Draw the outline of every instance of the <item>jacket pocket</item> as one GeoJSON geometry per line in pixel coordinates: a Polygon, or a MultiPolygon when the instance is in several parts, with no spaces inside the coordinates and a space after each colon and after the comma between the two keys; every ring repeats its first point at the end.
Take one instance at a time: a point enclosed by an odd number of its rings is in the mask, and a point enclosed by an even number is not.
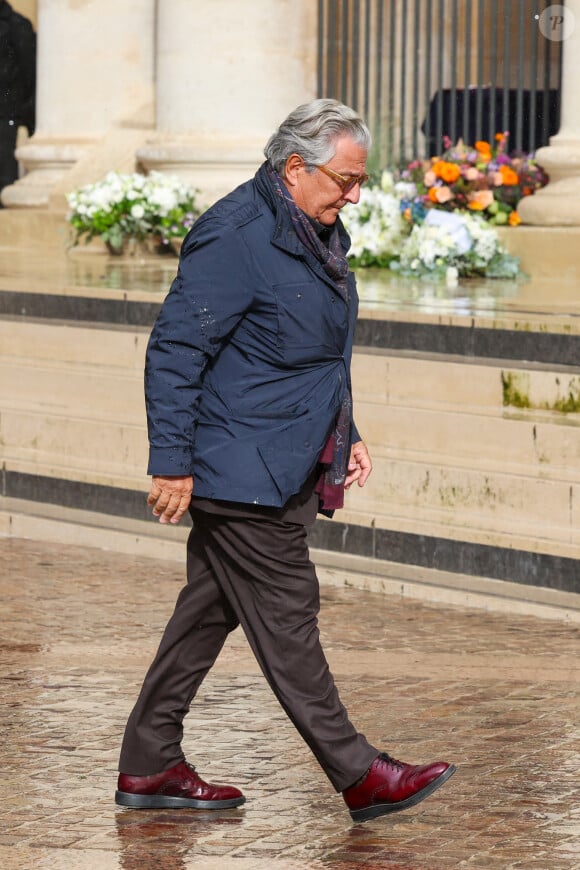
{"type": "Polygon", "coordinates": [[[286,502],[288,498],[298,492],[316,464],[319,451],[307,440],[302,446],[292,445],[282,439],[273,444],[258,446],[258,451],[282,498],[282,503],[286,502]]]}
{"type": "Polygon", "coordinates": [[[342,300],[330,287],[320,282],[303,282],[276,284],[273,288],[276,300],[278,320],[278,342],[280,347],[290,351],[290,356],[294,359],[297,350],[307,351],[314,348],[319,352],[321,348],[335,351],[340,342],[342,330],[336,320],[335,309],[340,306],[345,328],[347,324],[347,317],[342,300]]]}

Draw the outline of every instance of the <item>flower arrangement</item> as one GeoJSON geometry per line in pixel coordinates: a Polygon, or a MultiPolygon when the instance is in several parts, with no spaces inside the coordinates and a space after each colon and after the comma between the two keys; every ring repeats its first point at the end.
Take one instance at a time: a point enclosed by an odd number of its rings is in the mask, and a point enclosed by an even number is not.
{"type": "Polygon", "coordinates": [[[445,279],[449,285],[454,285],[458,277],[516,278],[519,272],[519,260],[509,254],[501,243],[495,230],[479,217],[457,211],[452,213],[432,210],[427,215],[423,223],[414,225],[409,236],[403,242],[398,259],[391,263],[391,267],[405,276],[429,277],[438,280],[445,279]]]}
{"type": "Polygon", "coordinates": [[[431,209],[411,223],[402,216],[407,191],[405,182],[393,183],[393,175],[384,171],[381,186],[362,190],[359,205],[344,207],[341,217],[352,241],[349,256],[353,266],[370,266],[387,267],[406,277],[420,277],[446,281],[451,285],[460,277],[515,278],[519,270],[519,260],[508,253],[502,244],[495,229],[477,213],[431,209]]]}
{"type": "Polygon", "coordinates": [[[176,177],[153,171],[148,176],[139,173],[127,174],[109,172],[104,179],[94,184],[86,185],[68,194],[67,199],[70,209],[68,220],[74,232],[72,244],[77,245],[82,238],[87,243],[97,236],[102,238],[112,253],[121,253],[127,239],[142,241],[148,238],[157,238],[162,246],[169,246],[171,239],[184,237],[200,212],[195,201],[195,193],[176,177]]]}
{"type": "Polygon", "coordinates": [[[354,265],[388,267],[402,275],[443,279],[452,282],[459,277],[515,278],[519,272],[519,261],[510,255],[501,243],[495,228],[502,225],[517,226],[520,222],[517,206],[522,197],[530,195],[547,183],[547,175],[530,155],[507,155],[508,133],[496,134],[494,147],[481,140],[471,147],[460,141],[453,147],[447,138],[444,153],[429,160],[414,160],[396,174],[384,170],[378,184],[362,189],[359,204],[353,209],[345,209],[341,214],[352,241],[349,255],[354,265]]]}
{"type": "Polygon", "coordinates": [[[519,260],[508,253],[501,243],[495,228],[476,211],[447,210],[422,208],[415,202],[409,206],[409,198],[413,193],[414,183],[406,180],[395,181],[393,174],[385,170],[382,175],[380,184],[361,190],[359,205],[343,209],[342,219],[351,238],[349,257],[354,266],[370,266],[387,267],[406,277],[421,277],[453,283],[460,277],[472,277],[515,278],[519,271],[519,260]]]}
{"type": "Polygon", "coordinates": [[[463,210],[478,212],[491,224],[516,226],[521,222],[516,208],[521,198],[532,194],[548,182],[547,173],[526,153],[507,155],[509,136],[508,132],[496,134],[493,147],[488,141],[477,141],[473,147],[464,144],[462,140],[453,146],[447,136],[444,141],[445,150],[442,154],[427,161],[413,160],[400,174],[400,179],[408,183],[410,194],[405,204],[405,215],[408,220],[415,220],[418,214],[434,207],[448,211],[463,210]]]}

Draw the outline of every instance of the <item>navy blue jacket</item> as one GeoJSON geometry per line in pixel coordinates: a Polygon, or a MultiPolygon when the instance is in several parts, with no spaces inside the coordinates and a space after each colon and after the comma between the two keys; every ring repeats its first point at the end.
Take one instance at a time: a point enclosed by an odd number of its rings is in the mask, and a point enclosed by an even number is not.
{"type": "MultiPolygon", "coordinates": [[[[258,174],[203,213],[185,239],[177,273],[152,332],[147,351],[145,386],[150,446],[149,475],[194,475],[194,493],[201,497],[282,507],[290,496],[298,492],[316,464],[334,424],[350,379],[350,362],[358,302],[353,274],[349,274],[350,298],[349,305],[313,255],[298,241],[285,208],[268,202],[258,174]]],[[[345,252],[351,242],[339,221],[339,227],[345,252]]],[[[360,440],[353,423],[350,442],[360,440]]]]}

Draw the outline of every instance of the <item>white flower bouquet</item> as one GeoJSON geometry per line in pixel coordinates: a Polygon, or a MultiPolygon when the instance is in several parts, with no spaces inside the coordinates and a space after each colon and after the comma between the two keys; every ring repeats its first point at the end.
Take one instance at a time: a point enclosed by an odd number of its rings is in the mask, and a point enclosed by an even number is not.
{"type": "Polygon", "coordinates": [[[351,239],[351,246],[349,254],[359,266],[373,266],[388,267],[393,259],[397,257],[405,230],[399,199],[390,192],[378,186],[361,188],[359,203],[351,210],[342,212],[343,220],[351,239]]]}
{"type": "Polygon", "coordinates": [[[446,212],[433,210],[428,213],[423,223],[413,225],[410,235],[404,239],[397,259],[390,266],[404,276],[430,277],[439,280],[444,279],[452,283],[456,277],[470,277],[479,276],[495,278],[516,278],[519,271],[519,261],[505,251],[493,226],[481,218],[462,212],[446,212]]]}
{"type": "Polygon", "coordinates": [[[97,237],[101,237],[112,253],[120,253],[126,240],[131,239],[142,241],[148,238],[157,238],[161,245],[168,246],[171,239],[184,237],[200,212],[195,201],[195,193],[176,177],[157,172],[144,175],[139,173],[129,174],[109,172],[103,180],[82,187],[68,194],[67,199],[70,209],[68,220],[74,232],[73,245],[77,245],[82,238],[86,243],[97,237]]]}
{"type": "Polygon", "coordinates": [[[380,185],[362,189],[358,205],[344,209],[341,216],[352,242],[348,256],[354,266],[388,267],[406,277],[421,277],[453,283],[460,277],[516,278],[519,273],[519,260],[509,254],[501,243],[495,227],[478,215],[463,211],[446,211],[433,209],[416,214],[409,214],[410,182],[400,181],[395,183],[391,173],[383,172],[380,185]]]}

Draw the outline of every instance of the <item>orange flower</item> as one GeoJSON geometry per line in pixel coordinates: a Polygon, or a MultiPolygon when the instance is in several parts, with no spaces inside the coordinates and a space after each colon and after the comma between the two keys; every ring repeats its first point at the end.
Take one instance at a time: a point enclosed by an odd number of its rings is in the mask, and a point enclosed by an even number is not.
{"type": "Polygon", "coordinates": [[[494,197],[492,192],[488,190],[479,190],[481,191],[476,191],[470,194],[469,199],[468,207],[477,210],[484,209],[491,205],[494,200],[494,197]]]}
{"type": "Polygon", "coordinates": [[[432,170],[437,176],[447,183],[454,183],[460,177],[461,173],[460,167],[453,163],[441,160],[439,160],[433,165],[432,170]]]}
{"type": "Polygon", "coordinates": [[[491,153],[491,144],[484,140],[477,140],[474,147],[479,153],[484,154],[491,153]]]}
{"type": "Polygon", "coordinates": [[[437,202],[444,203],[449,201],[454,198],[454,196],[450,188],[446,185],[434,188],[437,202]]]}
{"type": "Polygon", "coordinates": [[[496,133],[494,138],[495,138],[496,141],[501,142],[504,140],[505,136],[505,134],[503,133],[496,133]]]}
{"type": "Polygon", "coordinates": [[[442,169],[441,173],[441,177],[446,183],[451,184],[457,181],[461,174],[460,168],[456,164],[450,163],[446,163],[442,169]]]}
{"type": "Polygon", "coordinates": [[[410,221],[411,221],[412,217],[412,213],[411,208],[407,207],[403,212],[403,216],[405,220],[410,221]]]}
{"type": "Polygon", "coordinates": [[[509,167],[505,165],[501,165],[499,171],[501,174],[504,185],[508,186],[512,185],[517,185],[519,181],[518,174],[514,170],[509,167]]]}
{"type": "Polygon", "coordinates": [[[484,177],[482,173],[475,167],[470,166],[463,169],[463,174],[464,178],[468,181],[474,181],[484,177]]]}
{"type": "Polygon", "coordinates": [[[430,201],[436,204],[440,204],[448,202],[455,197],[448,186],[435,186],[430,188],[428,194],[430,201]]]}
{"type": "Polygon", "coordinates": [[[521,219],[518,214],[515,210],[510,213],[508,218],[508,222],[510,226],[517,226],[521,223],[521,219]]]}
{"type": "Polygon", "coordinates": [[[468,204],[468,208],[472,210],[482,210],[486,207],[480,201],[476,200],[471,200],[468,204]]]}

